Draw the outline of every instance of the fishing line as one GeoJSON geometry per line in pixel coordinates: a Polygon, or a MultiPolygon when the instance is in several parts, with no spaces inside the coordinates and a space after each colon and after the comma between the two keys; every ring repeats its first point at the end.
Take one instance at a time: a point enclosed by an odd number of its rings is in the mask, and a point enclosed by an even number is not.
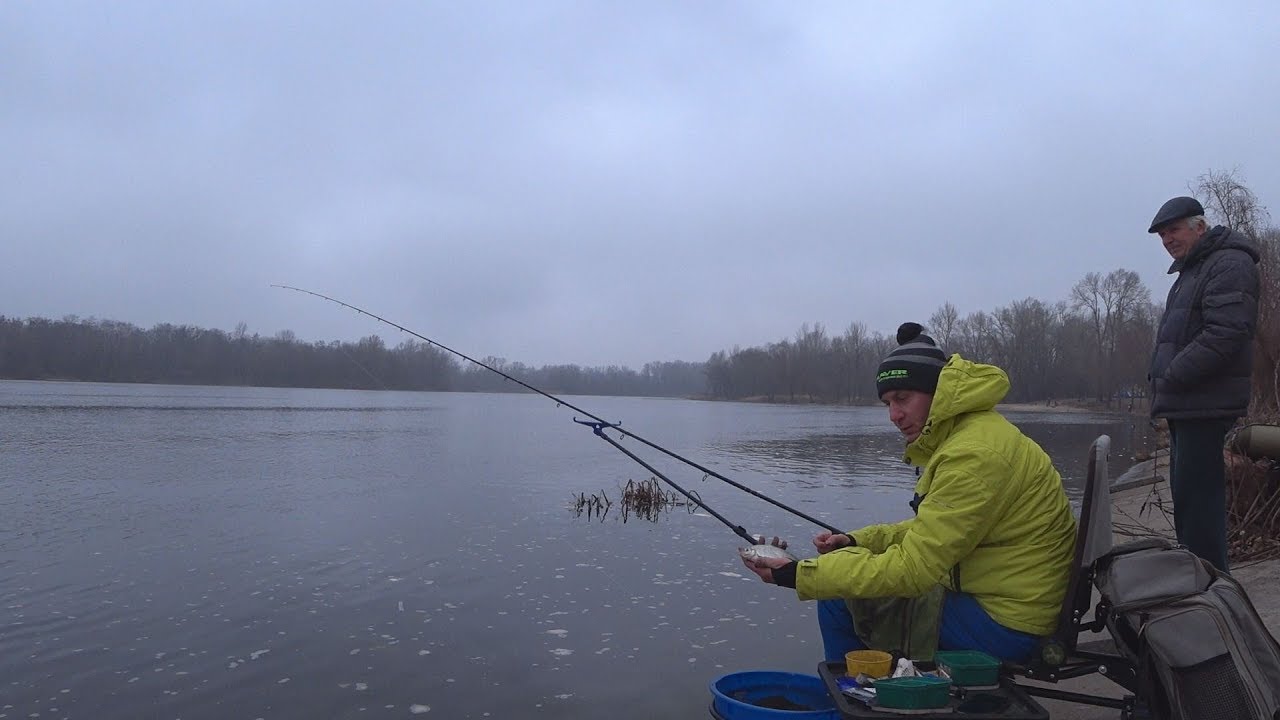
{"type": "Polygon", "coordinates": [[[612,429],[624,437],[629,437],[672,458],[703,472],[705,476],[713,477],[827,530],[833,533],[845,532],[784,504],[683,456],[622,428],[620,422],[612,423],[565,400],[542,390],[470,356],[359,307],[320,293],[288,285],[272,284],[271,286],[314,296],[350,309],[379,321],[492,372],[526,389],[550,399],[558,405],[566,407],[591,419],[587,421],[574,418],[574,422],[591,427],[594,433],[675,489],[729,528],[740,537],[754,544],[757,540],[741,526],[732,523],[704,503],[697,495],[686,490],[605,434],[605,429],[612,429]]]}
{"type": "Polygon", "coordinates": [[[347,352],[340,342],[337,347],[342,354],[348,358],[353,364],[361,370],[380,387],[384,391],[388,389],[385,383],[382,382],[380,378],[373,374],[370,370],[357,360],[354,356],[347,352]]]}

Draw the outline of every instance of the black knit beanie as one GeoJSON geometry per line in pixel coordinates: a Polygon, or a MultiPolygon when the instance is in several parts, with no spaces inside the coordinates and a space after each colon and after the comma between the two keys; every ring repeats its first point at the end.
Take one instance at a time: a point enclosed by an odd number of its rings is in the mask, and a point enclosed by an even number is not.
{"type": "Polygon", "coordinates": [[[909,322],[901,325],[897,332],[898,347],[882,360],[878,368],[876,379],[877,396],[881,397],[888,391],[904,389],[920,391],[933,394],[936,390],[941,370],[948,358],[931,337],[922,333],[923,328],[919,323],[909,322]]]}

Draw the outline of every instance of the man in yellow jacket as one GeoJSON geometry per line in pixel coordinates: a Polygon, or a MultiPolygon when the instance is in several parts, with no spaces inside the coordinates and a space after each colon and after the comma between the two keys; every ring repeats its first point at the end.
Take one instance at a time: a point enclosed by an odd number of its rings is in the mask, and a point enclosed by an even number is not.
{"type": "Polygon", "coordinates": [[[821,533],[813,540],[820,556],[795,562],[767,557],[744,563],[765,581],[796,589],[799,599],[819,599],[819,619],[828,661],[842,660],[846,651],[866,647],[844,600],[920,596],[940,585],[944,588],[937,648],[980,650],[1005,660],[1022,661],[1034,651],[1039,637],[1053,633],[1066,590],[1075,536],[1075,521],[1059,475],[1044,451],[993,409],[1007,394],[1010,382],[1002,369],[944,354],[917,323],[905,323],[898,331],[899,346],[880,363],[876,390],[907,442],[905,461],[921,469],[915,489],[915,516],[897,524],[875,525],[845,534],[821,533]]]}

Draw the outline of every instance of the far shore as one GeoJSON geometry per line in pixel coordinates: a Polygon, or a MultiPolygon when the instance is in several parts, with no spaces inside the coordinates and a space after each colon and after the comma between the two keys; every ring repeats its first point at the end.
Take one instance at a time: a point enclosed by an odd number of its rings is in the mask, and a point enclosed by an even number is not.
{"type": "Polygon", "coordinates": [[[1000,411],[1070,413],[1098,413],[1124,415],[1147,415],[1145,403],[1137,404],[1131,409],[1125,404],[1117,404],[1112,407],[1107,407],[1104,403],[1092,402],[1064,401],[1050,405],[1043,402],[1017,403],[1001,403],[995,408],[1000,411]]]}
{"type": "MultiPolygon", "coordinates": [[[[1114,403],[1109,408],[1106,403],[1095,400],[1069,399],[1065,400],[1001,403],[996,406],[997,411],[1054,413],[1088,413],[1147,416],[1146,399],[1135,399],[1131,407],[1127,399],[1114,403]]],[[[771,399],[765,396],[754,396],[730,401],[738,402],[785,405],[814,405],[880,407],[880,403],[865,402],[852,404],[823,402],[804,397],[797,397],[792,401],[776,397],[771,399]]],[[[719,400],[703,396],[686,398],[715,402],[719,400]]]]}

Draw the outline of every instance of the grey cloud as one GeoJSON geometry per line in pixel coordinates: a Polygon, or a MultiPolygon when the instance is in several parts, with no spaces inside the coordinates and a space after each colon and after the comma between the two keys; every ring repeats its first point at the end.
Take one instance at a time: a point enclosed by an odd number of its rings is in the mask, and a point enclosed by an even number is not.
{"type": "Polygon", "coordinates": [[[253,3],[0,5],[0,152],[10,170],[0,182],[0,233],[8,260],[0,272],[0,307],[6,315],[93,315],[140,323],[171,322],[230,328],[239,320],[267,335],[288,327],[311,341],[395,333],[364,318],[268,288],[270,282],[296,283],[358,303],[467,352],[535,363],[639,364],[654,359],[703,360],[710,351],[789,338],[804,321],[838,332],[854,320],[885,332],[950,300],[964,312],[986,310],[1029,296],[1057,302],[1085,272],[1134,268],[1158,298],[1167,286],[1167,258],[1143,231],[1153,209],[1206,169],[1238,167],[1265,203],[1280,197],[1274,128],[1280,9],[1263,2],[1168,10],[1163,3],[1081,4],[1062,10],[1020,3],[885,5],[866,4],[646,3],[633,6],[569,3],[253,3]]]}

